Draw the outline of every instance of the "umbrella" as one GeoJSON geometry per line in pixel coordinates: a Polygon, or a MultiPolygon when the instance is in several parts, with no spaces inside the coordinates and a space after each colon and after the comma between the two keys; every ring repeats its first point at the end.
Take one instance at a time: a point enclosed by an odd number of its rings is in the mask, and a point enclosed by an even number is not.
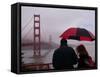
{"type": "Polygon", "coordinates": [[[64,39],[71,39],[83,41],[91,41],[95,40],[95,36],[89,31],[83,28],[71,28],[67,29],[63,34],[62,33],[60,37],[64,39]]]}

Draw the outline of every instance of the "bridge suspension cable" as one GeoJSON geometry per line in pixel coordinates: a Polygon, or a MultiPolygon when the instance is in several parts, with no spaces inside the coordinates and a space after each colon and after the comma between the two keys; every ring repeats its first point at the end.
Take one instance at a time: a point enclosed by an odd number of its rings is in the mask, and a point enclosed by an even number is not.
{"type": "Polygon", "coordinates": [[[30,23],[32,21],[34,14],[30,19],[25,25],[22,29],[22,31],[24,31],[30,23]]]}
{"type": "Polygon", "coordinates": [[[30,33],[33,28],[32,26],[28,31],[23,37],[24,38],[26,38],[29,33],[30,33]]]}

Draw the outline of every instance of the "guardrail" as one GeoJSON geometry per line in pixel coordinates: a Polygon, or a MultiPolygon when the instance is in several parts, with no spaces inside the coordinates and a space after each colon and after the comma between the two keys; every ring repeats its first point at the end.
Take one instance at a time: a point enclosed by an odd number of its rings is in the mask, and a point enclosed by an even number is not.
{"type": "Polygon", "coordinates": [[[23,71],[24,70],[45,70],[52,69],[52,63],[46,63],[44,64],[22,64],[23,71]]]}

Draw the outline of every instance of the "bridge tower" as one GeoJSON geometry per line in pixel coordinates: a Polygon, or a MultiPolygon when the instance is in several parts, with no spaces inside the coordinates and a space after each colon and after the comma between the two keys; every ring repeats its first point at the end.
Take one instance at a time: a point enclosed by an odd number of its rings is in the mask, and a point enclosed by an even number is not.
{"type": "Polygon", "coordinates": [[[34,40],[34,49],[33,49],[35,57],[36,56],[40,56],[41,55],[40,50],[41,49],[40,44],[40,15],[34,15],[34,38],[33,36],[34,40]]]}

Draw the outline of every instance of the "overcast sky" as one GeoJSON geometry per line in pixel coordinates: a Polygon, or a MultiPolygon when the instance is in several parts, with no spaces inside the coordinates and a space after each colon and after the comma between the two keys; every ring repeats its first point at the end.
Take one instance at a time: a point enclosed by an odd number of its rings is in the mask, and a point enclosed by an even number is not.
{"type": "Polygon", "coordinates": [[[60,40],[59,36],[66,30],[71,27],[76,27],[85,28],[90,31],[94,34],[95,34],[95,11],[91,10],[84,10],[72,9],[68,9],[52,8],[36,7],[22,6],[21,10],[21,14],[22,18],[21,20],[22,24],[21,22],[22,30],[22,38],[31,40],[33,39],[33,26],[34,22],[33,15],[35,14],[39,14],[40,16],[40,21],[41,25],[40,23],[41,31],[41,40],[44,41],[48,41],[49,39],[50,34],[52,37],[52,41],[54,41],[54,42],[59,44],[59,40],[60,40]],[[26,28],[24,28],[25,26],[29,21],[30,21],[30,22],[26,28]],[[25,38],[26,33],[30,30],[30,32],[29,32],[27,36],[25,38]],[[32,28],[31,31],[30,28],[31,28],[32,28]]]}

